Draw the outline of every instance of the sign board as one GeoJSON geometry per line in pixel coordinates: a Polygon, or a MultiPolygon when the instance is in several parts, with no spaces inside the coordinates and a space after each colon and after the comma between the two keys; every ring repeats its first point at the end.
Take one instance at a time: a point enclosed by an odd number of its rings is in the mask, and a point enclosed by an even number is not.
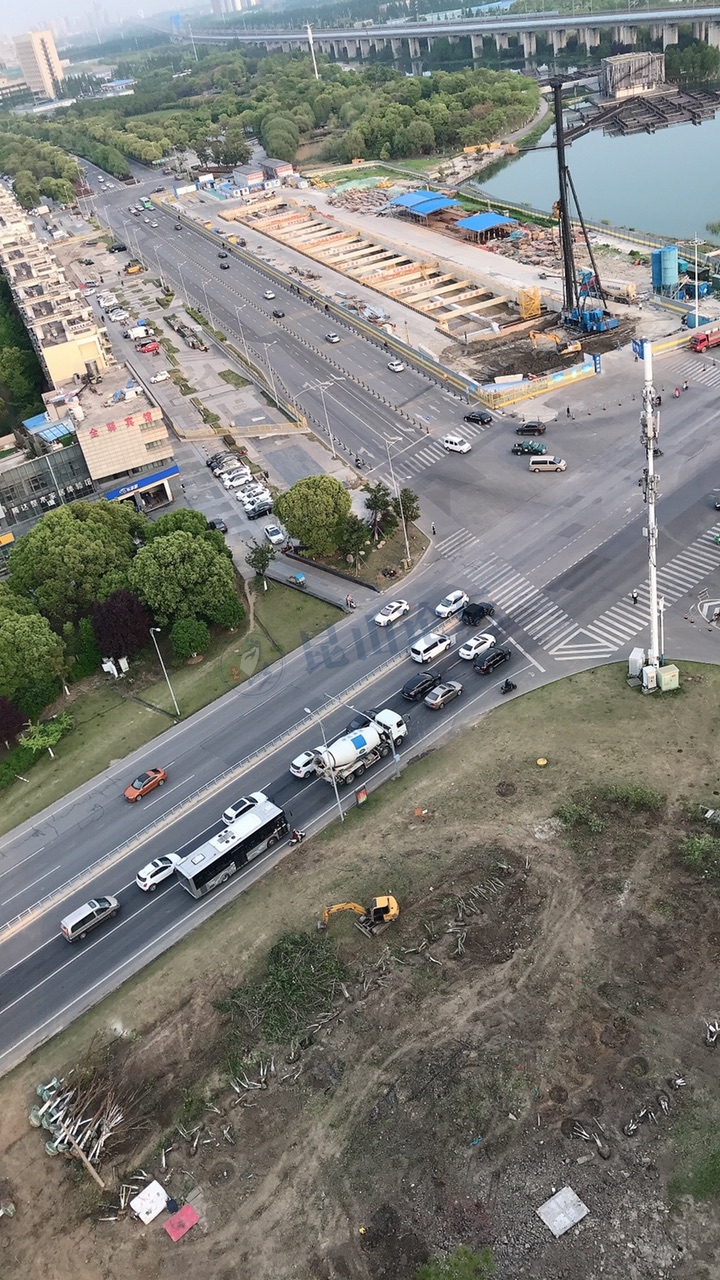
{"type": "Polygon", "coordinates": [[[362,786],[357,788],[355,792],[357,806],[360,807],[368,801],[368,794],[366,786],[362,786]]]}

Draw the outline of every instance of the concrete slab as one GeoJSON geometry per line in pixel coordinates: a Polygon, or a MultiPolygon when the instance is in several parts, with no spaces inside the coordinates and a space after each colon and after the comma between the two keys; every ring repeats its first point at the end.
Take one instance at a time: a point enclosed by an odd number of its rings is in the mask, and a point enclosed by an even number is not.
{"type": "Polygon", "coordinates": [[[565,1186],[535,1211],[557,1239],[578,1223],[589,1213],[589,1209],[579,1198],[570,1186],[565,1186]]]}

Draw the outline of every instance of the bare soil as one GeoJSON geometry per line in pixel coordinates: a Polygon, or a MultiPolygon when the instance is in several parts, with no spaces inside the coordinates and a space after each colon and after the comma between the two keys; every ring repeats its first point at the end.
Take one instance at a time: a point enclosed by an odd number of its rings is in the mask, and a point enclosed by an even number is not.
{"type": "Polygon", "coordinates": [[[461,1243],[492,1246],[500,1280],[655,1280],[716,1278],[720,1227],[714,1207],[682,1195],[684,1176],[717,1144],[720,1122],[716,1056],[704,1044],[704,1020],[717,1016],[720,904],[715,888],[685,868],[678,850],[685,833],[701,829],[689,806],[720,791],[713,735],[720,672],[693,668],[680,694],[651,701],[627,690],[618,668],[603,668],[517,700],[388,784],[344,828],[313,841],[142,977],[1,1084],[0,1176],[11,1184],[18,1214],[0,1222],[2,1280],[49,1277],[53,1280],[196,1280],[413,1280],[418,1264],[461,1243]],[[146,1130],[102,1175],[120,1180],[139,1168],[162,1179],[176,1200],[195,1194],[201,1222],[176,1246],[157,1221],[148,1227],[116,1212],[117,1190],[103,1198],[77,1164],[45,1156],[42,1137],[26,1125],[35,1083],[86,1054],[92,1034],[113,1025],[124,1033],[113,1049],[125,1079],[152,1085],[146,1130]],[[347,981],[309,1027],[301,1045],[262,1045],[261,1026],[243,1028],[246,1082],[260,1083],[260,1050],[274,1059],[264,1088],[229,1087],[226,1019],[211,1002],[263,970],[263,957],[281,932],[311,925],[322,904],[390,891],[401,901],[401,920],[377,940],[362,938],[347,915],[334,918],[326,937],[346,966],[347,981]],[[556,1241],[535,1212],[539,1204],[570,1184],[590,1210],[581,1224],[556,1241]],[[602,790],[609,782],[655,787],[667,797],[659,808],[627,808],[602,790]],[[567,827],[553,814],[572,797],[593,817],[567,827]],[[647,1103],[654,1112],[628,1137],[623,1127],[647,1103]]]}

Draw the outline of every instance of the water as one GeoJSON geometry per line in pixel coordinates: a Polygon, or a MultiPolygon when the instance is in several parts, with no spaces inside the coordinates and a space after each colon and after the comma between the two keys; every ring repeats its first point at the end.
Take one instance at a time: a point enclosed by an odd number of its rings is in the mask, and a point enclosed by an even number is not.
{"type": "MultiPolygon", "coordinates": [[[[585,219],[642,230],[672,239],[705,235],[707,222],[720,222],[720,115],[698,126],[684,124],[651,134],[639,134],[624,138],[605,137],[599,129],[575,141],[567,151],[567,160],[585,219]]],[[[534,151],[518,158],[482,186],[491,196],[549,211],[558,195],[556,156],[554,149],[534,151]]],[[[541,142],[546,143],[554,136],[549,130],[541,142]]]]}

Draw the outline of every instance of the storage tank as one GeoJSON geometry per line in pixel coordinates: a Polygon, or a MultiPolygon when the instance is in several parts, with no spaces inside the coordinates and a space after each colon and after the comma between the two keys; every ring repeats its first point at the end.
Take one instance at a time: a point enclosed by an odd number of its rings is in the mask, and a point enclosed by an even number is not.
{"type": "Polygon", "coordinates": [[[651,256],[651,270],[652,286],[653,290],[659,292],[662,285],[662,250],[658,248],[652,251],[651,256]]]}
{"type": "Polygon", "coordinates": [[[98,377],[99,371],[99,367],[97,361],[93,359],[85,361],[85,365],[88,377],[92,380],[98,377]]]}
{"type": "Polygon", "coordinates": [[[679,278],[678,255],[678,249],[676,245],[663,247],[660,251],[661,257],[661,289],[671,289],[677,286],[679,278]]]}

